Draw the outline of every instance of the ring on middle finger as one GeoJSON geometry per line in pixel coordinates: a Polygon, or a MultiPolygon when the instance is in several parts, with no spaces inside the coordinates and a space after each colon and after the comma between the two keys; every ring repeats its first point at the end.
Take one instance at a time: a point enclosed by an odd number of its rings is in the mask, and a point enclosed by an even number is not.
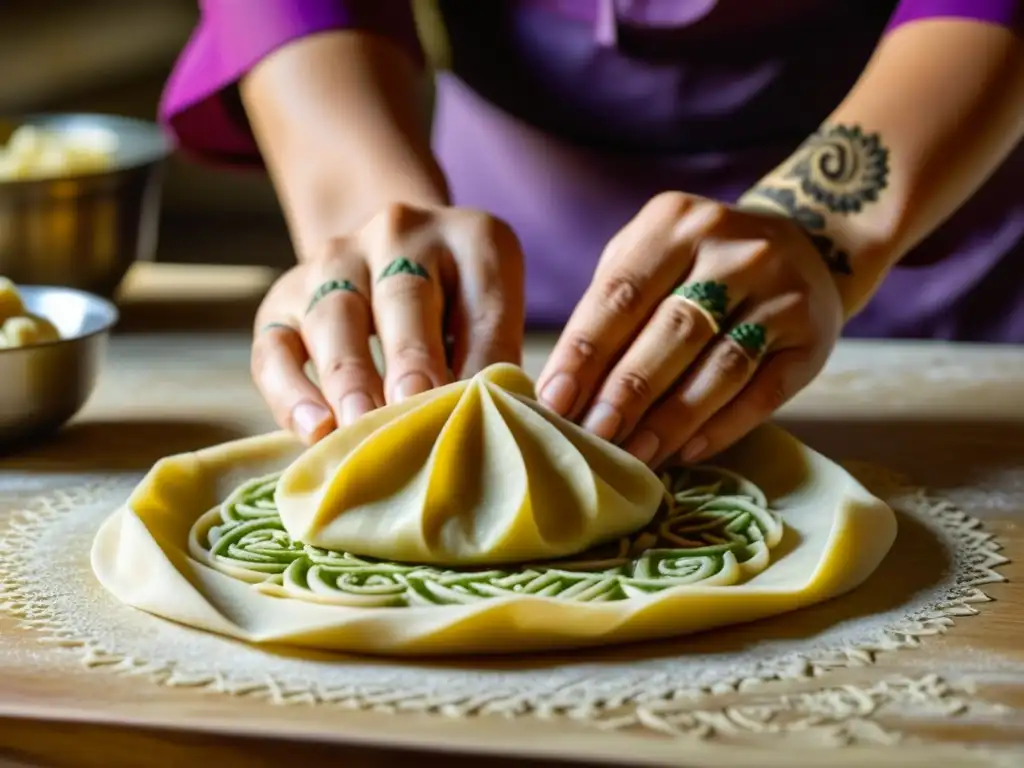
{"type": "Polygon", "coordinates": [[[309,314],[319,302],[332,293],[340,291],[359,293],[357,287],[350,281],[346,279],[331,279],[320,284],[313,293],[307,306],[306,314],[309,314]]]}
{"type": "Polygon", "coordinates": [[[728,314],[730,301],[729,297],[728,286],[721,281],[708,281],[690,282],[684,283],[674,290],[673,294],[695,306],[700,310],[711,320],[716,332],[720,329],[728,314]]]}
{"type": "Polygon", "coordinates": [[[744,322],[733,327],[727,334],[730,339],[739,346],[742,351],[755,362],[763,356],[767,347],[767,329],[762,323],[752,322],[744,322]]]}

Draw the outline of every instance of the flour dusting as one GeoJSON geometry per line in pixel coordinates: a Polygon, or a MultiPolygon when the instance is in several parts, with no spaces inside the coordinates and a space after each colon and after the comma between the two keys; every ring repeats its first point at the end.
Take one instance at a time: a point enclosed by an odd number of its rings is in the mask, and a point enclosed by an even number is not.
{"type": "MultiPolygon", "coordinates": [[[[983,584],[1004,580],[994,569],[1006,562],[992,536],[980,530],[979,523],[943,499],[900,484],[887,472],[863,465],[850,468],[877,495],[885,499],[899,514],[903,539],[912,535],[929,547],[935,571],[895,585],[872,580],[846,597],[743,627],[733,627],[676,641],[524,658],[479,658],[459,661],[383,660],[288,651],[287,655],[204,633],[126,607],[107,593],[93,576],[88,557],[94,534],[110,513],[128,497],[139,475],[79,477],[74,485],[64,481],[44,496],[35,496],[42,479],[0,475],[0,519],[11,512],[8,530],[0,532],[0,607],[21,618],[47,644],[26,652],[26,663],[46,663],[53,653],[74,654],[89,666],[134,674],[169,686],[188,686],[235,695],[259,696],[276,703],[323,703],[387,712],[424,711],[454,717],[494,714],[513,716],[568,717],[608,728],[642,727],[701,736],[721,730],[723,721],[699,717],[698,702],[703,694],[755,690],[761,681],[815,677],[841,667],[870,665],[879,651],[894,651],[918,646],[922,637],[946,631],[956,618],[975,614],[974,604],[988,600],[981,590],[983,584]],[[871,594],[873,583],[886,599],[871,594]]],[[[862,718],[902,697],[958,701],[955,691],[934,676],[924,675],[863,691],[850,702],[848,691],[833,692],[830,699],[788,699],[774,709],[758,709],[774,726],[738,709],[731,728],[775,728],[783,715],[796,731],[816,722],[830,737],[878,741],[893,737],[865,727],[861,736],[851,736],[839,727],[852,719],[862,718]]]]}

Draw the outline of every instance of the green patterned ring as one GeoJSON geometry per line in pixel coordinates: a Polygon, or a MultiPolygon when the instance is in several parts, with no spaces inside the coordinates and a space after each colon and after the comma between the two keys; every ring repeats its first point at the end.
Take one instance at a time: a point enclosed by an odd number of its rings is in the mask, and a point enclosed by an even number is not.
{"type": "Polygon", "coordinates": [[[765,325],[758,323],[743,323],[736,326],[727,335],[737,344],[752,358],[756,360],[762,356],[765,350],[767,342],[767,335],[765,325]]]}
{"type": "Polygon", "coordinates": [[[347,553],[328,551],[293,541],[285,531],[273,501],[278,475],[257,478],[241,486],[221,505],[200,518],[190,532],[191,556],[215,569],[249,583],[261,592],[308,601],[360,607],[392,607],[467,604],[485,600],[529,595],[581,602],[617,601],[647,595],[683,585],[726,586],[740,583],[768,567],[771,549],[781,541],[785,529],[780,517],[770,509],[762,491],[744,478],[720,468],[675,469],[663,476],[666,492],[661,508],[648,526],[630,536],[567,559],[518,567],[454,570],[421,565],[384,562],[347,553]]]}
{"type": "Polygon", "coordinates": [[[673,293],[697,306],[709,315],[714,322],[716,329],[721,326],[728,313],[729,305],[728,287],[725,283],[714,281],[703,281],[705,282],[685,283],[677,288],[673,293]]]}

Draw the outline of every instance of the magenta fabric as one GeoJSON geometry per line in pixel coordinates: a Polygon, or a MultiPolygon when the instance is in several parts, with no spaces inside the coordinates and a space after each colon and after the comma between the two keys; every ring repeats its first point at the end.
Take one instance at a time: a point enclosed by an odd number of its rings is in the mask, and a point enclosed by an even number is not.
{"type": "Polygon", "coordinates": [[[234,84],[261,60],[289,42],[314,34],[339,29],[359,29],[386,36],[403,46],[418,62],[423,60],[412,13],[406,0],[209,0],[199,0],[201,19],[180,57],[165,88],[160,108],[160,118],[169,126],[183,149],[214,161],[250,163],[258,160],[258,149],[247,126],[236,121],[225,107],[220,96],[225,88],[234,84]]]}
{"type": "Polygon", "coordinates": [[[910,22],[934,18],[949,18],[970,19],[1009,27],[1020,31],[1024,24],[1024,2],[1020,0],[901,0],[888,26],[889,31],[910,22]]]}
{"type": "MultiPolygon", "coordinates": [[[[160,108],[160,117],[171,128],[182,149],[215,160],[254,162],[258,150],[246,126],[235,123],[217,96],[269,53],[298,38],[328,30],[358,28],[389,36],[421,61],[422,54],[408,0],[210,0],[199,0],[202,17],[169,79],[160,108]]],[[[608,34],[607,11],[612,9],[616,18],[642,26],[684,26],[701,20],[718,4],[716,0],[523,0],[520,4],[589,23],[605,18],[601,30],[608,34]]],[[[1024,0],[903,0],[896,5],[888,29],[919,19],[934,17],[960,17],[1020,28],[1024,14],[1024,0]]],[[[745,16],[755,21],[773,4],[746,2],[745,16]]],[[[828,3],[812,0],[819,7],[828,3]]]]}

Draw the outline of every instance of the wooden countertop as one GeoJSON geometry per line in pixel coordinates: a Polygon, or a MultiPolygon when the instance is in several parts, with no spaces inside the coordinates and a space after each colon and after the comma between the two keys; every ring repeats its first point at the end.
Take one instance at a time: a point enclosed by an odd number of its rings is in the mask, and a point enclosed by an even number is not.
{"type": "MultiPolygon", "coordinates": [[[[132,275],[122,300],[124,324],[113,340],[97,391],[81,415],[54,442],[0,462],[0,471],[144,470],[162,456],[274,428],[248,376],[248,329],[252,311],[272,274],[264,270],[147,268],[132,275]]],[[[60,689],[31,690],[0,654],[0,709],[6,695],[22,696],[28,719],[0,719],[0,765],[274,765],[300,761],[344,760],[346,765],[390,765],[422,754],[381,751],[407,727],[425,741],[450,735],[449,747],[470,750],[485,736],[513,751],[543,746],[549,753],[597,762],[669,764],[809,765],[806,755],[766,751],[731,753],[731,747],[697,753],[631,737],[621,742],[579,731],[567,734],[517,721],[506,726],[481,725],[467,742],[452,723],[352,714],[352,724],[377,734],[377,745],[302,744],[301,715],[281,713],[282,737],[258,740],[254,733],[227,733],[212,724],[229,710],[256,715],[253,705],[146,687],[140,682],[109,679],[101,691],[92,679],[90,712],[68,706],[68,692],[94,671],[71,676],[60,689]],[[165,730],[155,703],[171,698],[188,703],[199,717],[188,732],[165,730]],[[146,707],[135,710],[131,697],[145,697],[146,707]]],[[[1024,349],[911,343],[842,343],[820,380],[784,409],[779,421],[809,444],[838,459],[868,459],[901,472],[938,493],[961,492],[983,486],[1004,492],[1004,501],[1021,499],[1024,479],[1024,349]]],[[[1013,707],[1024,707],[1024,585],[1024,565],[1012,562],[1000,571],[1010,580],[987,589],[996,601],[943,636],[929,640],[920,650],[888,654],[860,670],[844,670],[837,681],[875,680],[913,667],[952,679],[981,679],[980,696],[1013,707]],[[995,654],[1002,658],[1005,679],[998,681],[980,661],[995,654]]],[[[979,740],[1024,745],[1024,716],[996,719],[968,716],[948,723],[900,721],[902,729],[941,747],[926,759],[931,766],[941,764],[942,746],[979,740]]],[[[1024,547],[1024,506],[979,504],[968,511],[999,537],[1012,561],[1024,547]]],[[[830,765],[917,764],[927,756],[918,746],[900,745],[849,760],[851,751],[840,749],[826,757],[830,765]]],[[[536,374],[551,343],[549,336],[529,340],[525,368],[536,374]]],[[[506,764],[480,755],[448,759],[455,764],[506,764]]]]}

